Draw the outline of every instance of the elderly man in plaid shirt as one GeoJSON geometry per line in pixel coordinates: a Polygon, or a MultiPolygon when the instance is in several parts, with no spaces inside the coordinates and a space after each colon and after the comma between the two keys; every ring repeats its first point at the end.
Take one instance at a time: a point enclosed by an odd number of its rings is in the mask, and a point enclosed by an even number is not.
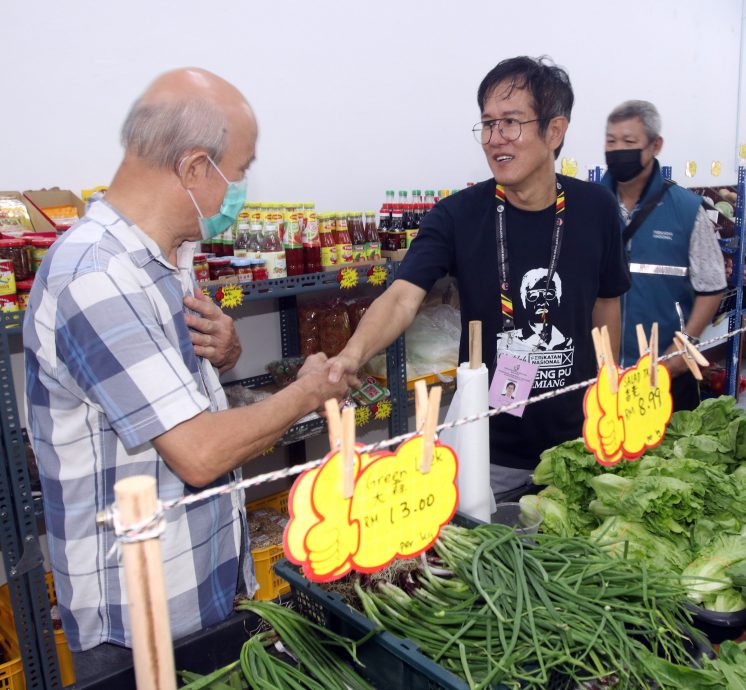
{"type": "MultiPolygon", "coordinates": [[[[162,501],[241,477],[240,465],[272,444],[292,423],[328,399],[345,395],[352,380],[330,384],[324,355],[310,357],[295,383],[268,399],[248,407],[229,410],[217,374],[235,365],[241,350],[231,319],[194,287],[192,261],[197,241],[228,229],[245,197],[245,174],[254,157],[257,127],[250,105],[232,85],[203,69],[181,69],[160,76],[133,105],[121,132],[125,156],[104,198],[92,203],[85,217],[54,244],[37,274],[24,324],[28,415],[41,476],[49,550],[63,625],[71,650],[78,652],[106,643],[129,647],[132,641],[123,572],[116,557],[106,557],[115,540],[111,531],[96,525],[94,515],[114,501],[114,482],[132,475],[153,475],[162,501]]],[[[175,639],[227,618],[238,590],[253,594],[257,587],[252,571],[245,513],[240,496],[234,492],[168,512],[162,543],[172,631],[175,639]]]]}

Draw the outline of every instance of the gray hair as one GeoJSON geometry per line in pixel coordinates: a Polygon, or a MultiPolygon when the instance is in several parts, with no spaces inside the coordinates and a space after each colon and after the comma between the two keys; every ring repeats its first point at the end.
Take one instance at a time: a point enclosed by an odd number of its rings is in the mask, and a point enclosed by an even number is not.
{"type": "Polygon", "coordinates": [[[190,98],[170,102],[148,103],[138,99],[133,105],[122,127],[121,142],[126,151],[130,152],[158,167],[176,169],[185,155],[197,149],[203,149],[218,164],[225,153],[227,124],[225,114],[213,103],[204,99],[190,98]]]}
{"type": "Polygon", "coordinates": [[[607,124],[613,124],[638,117],[642,122],[645,134],[649,142],[651,142],[660,136],[661,128],[661,119],[658,111],[652,102],[641,100],[628,100],[614,108],[607,118],[607,124]]]}

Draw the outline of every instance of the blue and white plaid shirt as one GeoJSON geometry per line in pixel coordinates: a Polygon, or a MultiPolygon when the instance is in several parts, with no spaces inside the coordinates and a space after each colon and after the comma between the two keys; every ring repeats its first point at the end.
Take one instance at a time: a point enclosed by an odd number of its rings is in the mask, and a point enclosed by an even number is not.
{"type": "MultiPolygon", "coordinates": [[[[169,468],[152,445],[152,439],[205,410],[222,410],[228,406],[216,372],[209,362],[195,355],[184,317],[183,296],[193,294],[192,261],[195,243],[184,243],[179,249],[175,268],[153,240],[104,201],[92,203],[85,217],[51,248],[36,276],[24,322],[28,419],[41,478],[49,551],[63,626],[71,649],[78,652],[106,642],[132,646],[123,568],[116,555],[106,558],[115,538],[112,530],[95,525],[95,514],[115,501],[113,484],[126,477],[145,474],[156,478],[159,498],[166,501],[193,491],[169,468]]],[[[250,595],[255,591],[244,508],[237,492],[166,512],[167,527],[161,539],[172,635],[177,638],[225,619],[230,614],[237,587],[242,538],[245,546],[244,578],[250,595]]],[[[215,482],[221,484],[240,477],[239,469],[215,482]]]]}

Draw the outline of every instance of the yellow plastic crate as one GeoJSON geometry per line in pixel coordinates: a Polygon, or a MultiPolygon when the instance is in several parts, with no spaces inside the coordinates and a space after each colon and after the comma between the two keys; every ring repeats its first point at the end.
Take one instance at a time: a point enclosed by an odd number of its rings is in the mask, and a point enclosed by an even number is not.
{"type": "MultiPolygon", "coordinates": [[[[25,690],[25,679],[23,666],[14,632],[13,638],[8,639],[2,634],[0,634],[0,647],[8,660],[4,663],[0,664],[0,689],[5,690],[25,690]]],[[[0,617],[5,616],[4,612],[0,612],[0,617]]]]}
{"type": "MultiPolygon", "coordinates": [[[[75,680],[74,668],[71,654],[64,633],[62,629],[54,629],[54,636],[59,665],[61,681],[64,687],[73,684],[75,680]]],[[[17,640],[13,613],[10,601],[10,593],[7,585],[3,585],[0,589],[0,626],[0,635],[9,638],[11,642],[17,649],[17,640]]],[[[45,572],[45,579],[50,606],[57,604],[52,572],[45,572]]],[[[15,681],[16,684],[4,684],[2,673],[3,666],[0,666],[0,690],[8,688],[15,690],[25,690],[25,682],[21,665],[20,681],[15,681]]]]}
{"type": "MultiPolygon", "coordinates": [[[[273,565],[285,556],[282,545],[271,545],[251,550],[256,577],[260,587],[254,598],[258,600],[271,600],[289,592],[291,587],[287,581],[277,576],[274,572],[273,565]]],[[[263,508],[272,508],[283,514],[288,516],[288,506],[289,490],[285,490],[274,495],[253,501],[246,504],[246,511],[250,512],[263,508]]]]}

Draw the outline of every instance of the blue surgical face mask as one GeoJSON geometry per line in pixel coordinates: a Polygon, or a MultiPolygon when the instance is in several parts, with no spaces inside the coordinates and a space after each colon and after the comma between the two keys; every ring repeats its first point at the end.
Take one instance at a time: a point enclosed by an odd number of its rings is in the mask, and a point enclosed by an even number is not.
{"type": "Polygon", "coordinates": [[[247,189],[247,181],[245,176],[237,181],[229,181],[223,174],[215,163],[208,156],[208,160],[227,184],[225,195],[218,212],[208,218],[203,215],[190,189],[186,189],[199,215],[198,221],[200,226],[202,240],[208,240],[224,232],[236,221],[238,214],[241,210],[245,201],[247,189]]]}

